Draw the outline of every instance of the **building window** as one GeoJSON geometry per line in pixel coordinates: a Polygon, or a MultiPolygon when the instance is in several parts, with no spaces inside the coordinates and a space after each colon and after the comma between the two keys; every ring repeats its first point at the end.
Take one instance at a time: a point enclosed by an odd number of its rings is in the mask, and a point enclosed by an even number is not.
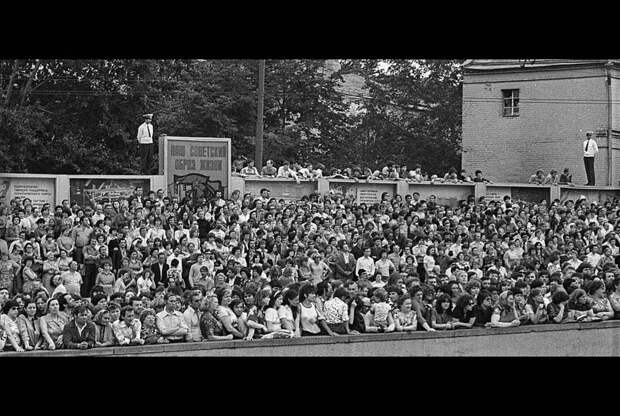
{"type": "Polygon", "coordinates": [[[508,90],[502,90],[503,96],[503,117],[519,117],[519,89],[510,89],[508,90]]]}

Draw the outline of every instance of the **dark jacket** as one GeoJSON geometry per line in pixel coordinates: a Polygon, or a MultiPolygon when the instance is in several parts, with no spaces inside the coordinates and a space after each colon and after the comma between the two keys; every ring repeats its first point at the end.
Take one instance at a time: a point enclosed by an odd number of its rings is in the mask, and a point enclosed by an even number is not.
{"type": "Polygon", "coordinates": [[[344,261],[344,256],[342,253],[338,253],[336,257],[335,268],[335,277],[342,280],[351,279],[356,279],[355,273],[356,264],[356,260],[353,254],[350,253],[349,259],[349,263],[347,265],[344,261]],[[342,272],[354,272],[346,275],[342,272]]]}
{"type": "Polygon", "coordinates": [[[69,349],[78,349],[78,344],[85,341],[88,343],[89,348],[93,348],[95,345],[96,330],[95,325],[91,322],[87,322],[86,325],[80,336],[78,329],[74,320],[65,325],[63,332],[63,340],[64,348],[69,349]]]}
{"type": "Polygon", "coordinates": [[[164,263],[163,268],[163,276],[160,272],[160,270],[159,263],[155,263],[151,265],[151,270],[153,271],[154,277],[153,275],[153,280],[157,286],[161,281],[167,288],[168,282],[167,272],[170,266],[166,263],[164,263]]]}

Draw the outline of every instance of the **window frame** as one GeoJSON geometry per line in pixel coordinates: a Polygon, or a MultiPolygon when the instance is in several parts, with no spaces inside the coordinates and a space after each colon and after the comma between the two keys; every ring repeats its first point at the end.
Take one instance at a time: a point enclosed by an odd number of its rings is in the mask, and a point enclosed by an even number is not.
{"type": "Polygon", "coordinates": [[[519,105],[520,97],[520,89],[502,89],[502,116],[511,118],[520,116],[520,109],[519,105]]]}

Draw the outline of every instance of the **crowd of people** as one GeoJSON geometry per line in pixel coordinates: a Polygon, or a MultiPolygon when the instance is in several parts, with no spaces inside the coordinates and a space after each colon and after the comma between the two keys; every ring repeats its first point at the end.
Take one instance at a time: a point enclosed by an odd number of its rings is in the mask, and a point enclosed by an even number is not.
{"type": "Polygon", "coordinates": [[[0,207],[0,350],[9,351],[84,349],[123,345],[348,335],[402,331],[435,331],[606,320],[620,318],[620,287],[619,258],[620,201],[578,201],[530,203],[504,197],[502,201],[475,200],[472,196],[455,207],[440,205],[433,195],[424,201],[417,192],[410,195],[383,195],[379,204],[358,204],[347,196],[315,193],[293,201],[273,198],[267,188],[255,195],[232,192],[229,199],[185,196],[165,196],[162,190],[145,194],[139,186],[130,198],[82,207],[65,200],[60,206],[34,206],[29,199],[15,198],[0,207]]]}
{"type": "Polygon", "coordinates": [[[532,174],[528,180],[528,183],[538,184],[569,185],[574,186],[569,168],[564,168],[562,174],[559,174],[557,170],[553,169],[547,174],[542,170],[537,170],[535,174],[532,174]]]}
{"type": "Polygon", "coordinates": [[[446,183],[477,182],[491,183],[491,181],[483,177],[481,170],[476,170],[472,176],[464,169],[458,172],[456,168],[450,168],[443,176],[423,172],[421,165],[417,164],[412,171],[405,165],[400,165],[389,162],[382,168],[375,170],[355,164],[345,168],[335,168],[327,169],[321,162],[314,165],[310,162],[302,164],[285,160],[276,168],[273,160],[267,160],[265,165],[260,171],[255,165],[254,160],[248,159],[240,154],[232,163],[232,174],[244,177],[253,176],[271,178],[291,178],[297,180],[315,180],[322,177],[337,178],[348,178],[362,180],[397,180],[402,179],[412,182],[421,182],[426,181],[446,183]]]}

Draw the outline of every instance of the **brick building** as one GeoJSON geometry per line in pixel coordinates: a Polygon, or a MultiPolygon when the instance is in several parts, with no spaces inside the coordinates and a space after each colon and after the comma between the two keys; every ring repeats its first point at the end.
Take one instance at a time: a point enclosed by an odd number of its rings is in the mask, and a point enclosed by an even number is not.
{"type": "Polygon", "coordinates": [[[524,60],[467,60],[464,65],[462,142],[463,146],[462,167],[471,172],[480,167],[486,177],[496,182],[525,182],[539,168],[547,173],[552,169],[559,170],[568,167],[573,175],[573,183],[581,185],[586,183],[582,147],[586,131],[594,130],[599,150],[595,163],[596,185],[620,186],[620,60],[570,60],[548,59],[524,60]]]}

